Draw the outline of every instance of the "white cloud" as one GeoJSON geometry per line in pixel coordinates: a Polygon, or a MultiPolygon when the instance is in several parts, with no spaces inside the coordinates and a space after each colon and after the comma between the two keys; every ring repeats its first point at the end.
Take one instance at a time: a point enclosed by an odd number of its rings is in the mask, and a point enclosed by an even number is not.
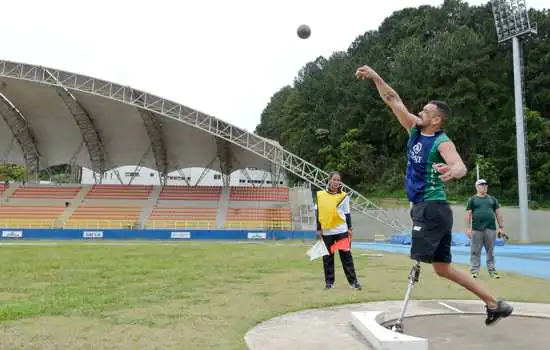
{"type": "MultiPolygon", "coordinates": [[[[321,55],[326,56],[337,50],[345,50],[355,38],[368,30],[376,29],[385,18],[403,7],[415,7],[423,4],[440,5],[442,0],[396,0],[372,3],[364,0],[342,0],[337,2],[324,0],[266,0],[260,1],[231,0],[174,1],[170,0],[98,0],[92,1],[44,0],[17,0],[2,4],[3,19],[0,23],[0,30],[3,34],[1,59],[25,62],[76,72],[128,85],[174,100],[252,131],[259,122],[261,112],[274,92],[286,84],[290,84],[300,68],[308,61],[321,55]],[[311,25],[313,35],[307,40],[300,40],[296,34],[297,26],[303,23],[311,25]]],[[[545,0],[528,0],[528,6],[542,8],[545,0]]],[[[471,0],[471,4],[479,4],[487,1],[471,0]]]]}

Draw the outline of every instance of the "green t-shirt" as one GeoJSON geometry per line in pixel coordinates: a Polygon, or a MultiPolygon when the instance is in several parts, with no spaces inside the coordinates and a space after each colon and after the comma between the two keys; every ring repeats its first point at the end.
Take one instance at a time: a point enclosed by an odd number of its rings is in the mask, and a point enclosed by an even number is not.
{"type": "Polygon", "coordinates": [[[489,229],[496,230],[495,216],[495,212],[500,206],[498,200],[494,197],[490,195],[481,196],[475,195],[468,200],[466,207],[466,210],[472,210],[472,230],[480,230],[489,229]]]}

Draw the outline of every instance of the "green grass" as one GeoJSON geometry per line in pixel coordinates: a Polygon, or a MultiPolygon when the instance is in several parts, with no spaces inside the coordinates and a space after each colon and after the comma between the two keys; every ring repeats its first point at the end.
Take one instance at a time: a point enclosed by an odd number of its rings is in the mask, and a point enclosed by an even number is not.
{"type": "MultiPolygon", "coordinates": [[[[355,251],[355,263],[365,290],[358,292],[350,290],[345,281],[339,260],[337,264],[337,288],[329,292],[324,291],[321,261],[309,262],[305,253],[311,243],[251,244],[185,242],[179,243],[153,243],[129,245],[101,245],[91,243],[64,243],[50,246],[6,245],[0,247],[0,275],[2,279],[0,290],[0,348],[35,349],[53,348],[74,349],[169,349],[194,348],[245,349],[243,338],[246,331],[261,321],[295,310],[341,304],[393,299],[402,300],[410,262],[406,256],[385,254],[380,258],[369,258],[355,251]]],[[[504,279],[484,281],[495,295],[518,301],[550,302],[550,281],[507,274],[503,274],[504,279]]],[[[469,293],[435,276],[430,269],[424,269],[419,286],[414,290],[414,299],[450,298],[475,299],[469,293]]]]}

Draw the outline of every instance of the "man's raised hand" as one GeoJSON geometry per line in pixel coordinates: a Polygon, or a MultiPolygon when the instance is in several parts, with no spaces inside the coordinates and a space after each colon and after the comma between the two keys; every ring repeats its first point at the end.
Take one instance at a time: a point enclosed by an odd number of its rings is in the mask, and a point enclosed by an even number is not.
{"type": "Polygon", "coordinates": [[[447,182],[453,179],[457,179],[461,177],[456,174],[457,170],[444,163],[438,163],[432,165],[433,169],[437,171],[439,173],[443,175],[439,176],[442,181],[447,182]]]}
{"type": "Polygon", "coordinates": [[[361,80],[372,79],[376,77],[377,73],[370,67],[366,65],[362,66],[357,69],[355,74],[357,78],[361,80]]]}

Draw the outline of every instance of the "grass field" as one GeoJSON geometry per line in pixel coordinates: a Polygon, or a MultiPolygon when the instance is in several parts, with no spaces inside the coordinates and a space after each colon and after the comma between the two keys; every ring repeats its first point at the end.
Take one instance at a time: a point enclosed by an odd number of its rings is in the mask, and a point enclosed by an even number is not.
{"type": "MultiPolygon", "coordinates": [[[[292,242],[251,244],[186,242],[172,243],[97,244],[81,242],[46,245],[1,245],[0,270],[2,281],[0,292],[0,349],[245,349],[243,338],[246,331],[263,320],[288,312],[306,308],[381,300],[402,299],[411,262],[405,256],[385,254],[381,257],[368,257],[355,250],[355,261],[364,290],[359,292],[351,290],[346,283],[338,260],[336,288],[325,292],[320,261],[309,262],[305,253],[311,243],[292,242]]],[[[495,295],[518,301],[550,302],[550,281],[504,274],[502,280],[484,280],[495,295]]],[[[426,267],[413,294],[413,299],[450,298],[473,299],[470,294],[438,278],[426,267]]]]}

